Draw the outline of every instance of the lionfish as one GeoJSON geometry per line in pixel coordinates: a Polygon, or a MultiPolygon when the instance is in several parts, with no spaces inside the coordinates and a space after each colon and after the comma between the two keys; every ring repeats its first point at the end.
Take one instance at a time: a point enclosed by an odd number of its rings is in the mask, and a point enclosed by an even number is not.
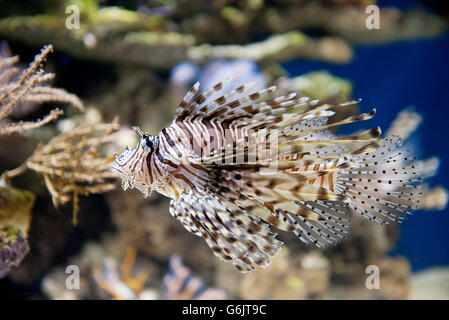
{"type": "Polygon", "coordinates": [[[136,188],[147,197],[155,190],[171,199],[169,211],[190,232],[203,238],[216,256],[227,262],[231,261],[241,272],[248,272],[257,266],[266,267],[271,263],[270,258],[278,252],[282,243],[270,229],[270,225],[282,230],[292,232],[305,243],[313,243],[320,248],[340,242],[349,232],[351,210],[381,224],[402,221],[409,211],[416,208],[422,193],[419,187],[422,179],[411,151],[402,146],[401,138],[393,136],[381,139],[381,129],[371,129],[354,135],[336,136],[329,129],[345,124],[371,119],[376,114],[376,110],[331,122],[330,117],[346,106],[360,102],[352,101],[340,104],[327,104],[291,93],[284,95],[275,95],[276,86],[257,91],[251,89],[251,82],[232,90],[229,78],[200,93],[198,82],[188,91],[176,110],[173,121],[155,137],[134,127],[140,137],[135,149],[128,148],[116,158],[112,170],[121,177],[123,189],[136,188]]]}

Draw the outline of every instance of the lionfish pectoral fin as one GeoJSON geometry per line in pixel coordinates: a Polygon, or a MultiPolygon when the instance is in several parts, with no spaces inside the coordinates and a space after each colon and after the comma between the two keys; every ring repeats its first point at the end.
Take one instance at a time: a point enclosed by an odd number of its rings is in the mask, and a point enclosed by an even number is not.
{"type": "Polygon", "coordinates": [[[303,242],[307,244],[314,244],[319,247],[325,247],[336,244],[343,240],[349,233],[350,227],[350,218],[347,211],[347,206],[344,202],[328,201],[295,201],[285,202],[279,205],[274,205],[271,203],[262,203],[263,207],[255,205],[251,205],[252,200],[246,200],[242,204],[246,205],[249,210],[257,215],[269,224],[281,230],[292,232],[303,242]]]}
{"type": "Polygon", "coordinates": [[[269,230],[268,225],[256,216],[250,213],[243,211],[233,203],[222,199],[213,192],[207,192],[191,191],[187,193],[182,193],[177,201],[172,200],[171,209],[172,214],[179,219],[188,230],[201,235],[217,257],[226,262],[231,262],[242,272],[247,272],[254,269],[256,266],[267,267],[271,262],[270,257],[275,255],[280,248],[282,242],[276,239],[276,235],[269,230]]]}
{"type": "Polygon", "coordinates": [[[237,202],[271,225],[282,230],[293,232],[305,243],[315,244],[319,247],[324,247],[338,243],[349,233],[350,225],[347,204],[348,200],[346,196],[307,182],[289,173],[279,173],[272,177],[259,177],[252,174],[239,173],[243,181],[251,181],[250,185],[242,188],[241,192],[245,199],[237,202]]]}

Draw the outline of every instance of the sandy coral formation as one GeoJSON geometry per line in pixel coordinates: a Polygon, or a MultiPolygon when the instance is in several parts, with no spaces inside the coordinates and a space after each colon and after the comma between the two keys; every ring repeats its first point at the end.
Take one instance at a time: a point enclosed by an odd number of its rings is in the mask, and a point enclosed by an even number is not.
{"type": "Polygon", "coordinates": [[[300,32],[295,31],[273,36],[263,41],[251,43],[246,45],[217,45],[213,46],[206,43],[196,45],[193,36],[173,32],[159,33],[151,31],[141,32],[129,32],[125,37],[114,41],[109,38],[103,40],[92,33],[87,33],[81,37],[73,37],[73,33],[66,29],[61,21],[53,17],[43,17],[39,19],[32,17],[16,17],[14,21],[0,20],[0,27],[7,30],[13,24],[15,29],[8,31],[9,38],[19,39],[35,45],[43,39],[79,58],[119,63],[136,64],[161,69],[169,69],[177,64],[186,60],[191,60],[201,63],[217,58],[250,58],[259,61],[284,61],[299,57],[309,58],[333,62],[348,62],[352,57],[352,49],[344,40],[334,37],[325,37],[321,39],[311,38],[300,32]],[[26,34],[34,36],[22,38],[26,34]],[[93,48],[91,42],[96,43],[93,48]]]}
{"type": "Polygon", "coordinates": [[[134,247],[129,246],[125,248],[122,243],[111,237],[105,237],[101,243],[88,243],[79,256],[72,258],[69,265],[79,267],[81,277],[78,290],[70,290],[65,286],[67,275],[63,267],[59,267],[47,274],[42,282],[43,291],[51,299],[75,300],[82,299],[146,300],[165,299],[171,300],[184,299],[202,300],[204,299],[211,300],[226,299],[225,291],[214,288],[207,288],[201,279],[193,276],[191,270],[183,264],[181,257],[176,255],[170,258],[168,269],[159,266],[145,256],[139,255],[134,247]]]}
{"type": "Polygon", "coordinates": [[[259,269],[246,275],[233,273],[229,265],[218,266],[219,268],[216,277],[217,284],[222,287],[235,298],[250,299],[304,299],[309,297],[308,286],[316,286],[313,290],[316,295],[322,292],[323,282],[326,289],[329,272],[326,259],[324,259],[324,263],[316,268],[310,266],[307,270],[302,268],[299,259],[293,255],[285,246],[274,259],[269,268],[265,269],[259,269]],[[321,274],[313,276],[313,270],[317,271],[321,274]],[[316,283],[307,283],[311,281],[316,281],[316,283]]]}
{"type": "MultiPolygon", "coordinates": [[[[383,251],[372,257],[365,264],[360,262],[359,258],[353,256],[352,261],[347,258],[349,247],[342,247],[324,253],[313,249],[302,251],[296,250],[290,251],[284,247],[280,253],[276,256],[269,268],[258,270],[247,275],[234,274],[228,265],[219,265],[215,280],[219,286],[226,290],[233,298],[246,299],[403,299],[407,298],[410,284],[409,280],[410,272],[408,263],[405,259],[397,258],[382,258],[383,251]],[[365,268],[371,264],[378,266],[381,273],[381,284],[379,290],[370,290],[365,286],[368,275],[365,268]]],[[[356,245],[356,240],[352,239],[350,245],[356,245]]],[[[376,242],[372,242],[371,246],[374,246],[376,242]]],[[[363,249],[355,249],[361,252],[363,249]]]]}
{"type": "Polygon", "coordinates": [[[294,58],[306,58],[340,63],[347,62],[352,59],[352,50],[343,40],[333,37],[324,37],[320,39],[316,39],[310,38],[299,32],[294,31],[279,35],[274,35],[263,41],[253,43],[246,45],[214,45],[204,44],[191,48],[187,53],[187,58],[194,61],[201,62],[208,61],[212,59],[225,58],[229,59],[244,58],[262,62],[268,60],[281,62],[290,60],[294,58]]]}
{"type": "Polygon", "coordinates": [[[366,29],[366,7],[377,2],[348,2],[344,1],[332,3],[328,1],[276,1],[268,3],[261,1],[244,1],[240,3],[230,0],[207,3],[190,0],[172,2],[166,6],[142,4],[134,11],[112,6],[99,6],[98,1],[65,1],[55,5],[49,10],[52,14],[40,14],[33,16],[19,16],[0,19],[0,34],[8,38],[20,40],[34,45],[48,42],[78,58],[143,65],[160,69],[169,69],[180,62],[190,59],[201,63],[216,58],[249,58],[259,61],[269,60],[280,61],[300,57],[335,62],[348,62],[352,57],[351,43],[380,43],[435,36],[447,30],[447,24],[444,18],[420,9],[408,11],[401,11],[395,8],[380,8],[380,23],[382,31],[366,29]],[[81,13],[79,29],[66,28],[67,15],[64,9],[70,5],[77,5],[81,13]],[[325,35],[321,37],[308,37],[302,31],[318,31],[325,35]],[[255,38],[267,33],[274,34],[264,41],[253,42],[255,38]]]}
{"type": "Polygon", "coordinates": [[[306,96],[323,101],[337,103],[350,100],[352,93],[352,84],[347,80],[336,77],[325,71],[315,71],[317,72],[312,72],[293,78],[284,78],[281,83],[281,87],[285,87],[289,91],[297,91],[299,95],[306,96]]]}
{"type": "Polygon", "coordinates": [[[324,1],[305,1],[298,5],[293,5],[277,10],[267,10],[267,16],[262,20],[266,21],[266,28],[272,31],[279,32],[291,29],[313,29],[336,35],[351,42],[360,43],[382,43],[400,40],[414,39],[420,37],[431,37],[439,34],[447,29],[447,23],[440,17],[418,9],[407,11],[402,11],[395,8],[381,7],[379,11],[380,15],[380,26],[382,33],[375,29],[371,30],[367,28],[365,23],[367,19],[368,15],[365,11],[368,5],[376,5],[377,0],[369,4],[361,3],[357,6],[353,6],[350,2],[341,2],[336,6],[330,6],[324,1]]]}
{"type": "Polygon", "coordinates": [[[354,299],[352,300],[379,299],[383,300],[388,299],[407,299],[409,294],[410,286],[410,269],[408,261],[402,258],[391,258],[387,257],[375,260],[370,264],[379,268],[380,281],[378,288],[373,288],[369,289],[366,285],[367,278],[371,274],[364,269],[370,265],[362,266],[356,263],[350,264],[336,271],[332,276],[331,286],[326,294],[326,298],[335,299],[354,299]]]}

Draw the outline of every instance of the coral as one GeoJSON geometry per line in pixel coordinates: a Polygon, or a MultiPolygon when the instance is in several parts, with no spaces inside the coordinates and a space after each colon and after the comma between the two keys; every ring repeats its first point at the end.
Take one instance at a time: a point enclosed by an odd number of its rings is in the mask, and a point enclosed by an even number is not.
{"type": "MultiPolygon", "coordinates": [[[[44,179],[52,195],[55,204],[64,203],[73,198],[75,214],[78,209],[78,195],[90,192],[99,192],[111,187],[112,184],[98,185],[102,177],[94,174],[94,178],[85,176],[86,183],[76,174],[82,170],[91,169],[89,173],[108,172],[106,167],[78,166],[81,162],[78,158],[82,156],[95,166],[101,164],[94,152],[101,142],[90,141],[90,148],[83,149],[83,143],[72,146],[63,144],[63,139],[54,138],[58,145],[49,147],[40,146],[24,163],[15,169],[4,171],[0,178],[0,228],[7,230],[13,230],[18,242],[13,244],[8,236],[12,233],[3,232],[0,238],[5,244],[12,243],[9,247],[2,247],[3,253],[1,261],[3,277],[9,270],[9,266],[18,265],[28,252],[28,231],[31,221],[31,212],[36,198],[33,192],[11,188],[11,179],[23,174],[26,170],[32,167],[43,172],[44,179]],[[60,166],[63,162],[67,167],[60,166]]],[[[0,135],[7,135],[17,132],[22,132],[35,128],[40,127],[57,118],[62,114],[62,110],[54,109],[42,119],[33,121],[6,122],[13,111],[23,109],[31,104],[37,105],[50,102],[69,103],[81,111],[85,109],[83,104],[78,97],[62,89],[49,87],[48,82],[54,78],[54,74],[45,73],[41,68],[46,58],[53,48],[51,45],[43,48],[28,68],[22,70],[18,64],[19,58],[10,56],[3,47],[0,57],[0,120],[4,120],[0,128],[0,135]]],[[[88,132],[80,133],[79,138],[88,138],[88,132]]],[[[76,213],[73,220],[76,224],[76,213]]],[[[77,131],[75,131],[75,140],[77,136],[77,131]]]]}
{"type": "Polygon", "coordinates": [[[108,256],[113,256],[124,253],[125,248],[117,242],[111,241],[109,237],[105,234],[103,246],[97,243],[91,243],[85,244],[80,253],[71,257],[69,261],[64,265],[56,266],[48,270],[42,280],[41,286],[44,294],[51,299],[64,299],[75,300],[92,297],[109,297],[98,285],[93,278],[92,273],[94,265],[98,266],[102,266],[104,260],[108,256]],[[65,283],[67,276],[65,270],[67,265],[73,265],[78,267],[80,271],[80,283],[79,290],[71,290],[66,287],[65,283]],[[100,289],[98,290],[105,295],[100,295],[95,289],[100,289]]]}
{"type": "Polygon", "coordinates": [[[194,40],[191,35],[185,35],[174,32],[164,33],[153,31],[139,31],[129,32],[123,37],[109,37],[116,32],[122,32],[122,24],[112,21],[112,26],[120,29],[108,32],[101,30],[102,25],[95,25],[91,27],[92,31],[81,29],[73,32],[65,27],[65,14],[56,16],[47,16],[21,17],[5,18],[0,21],[0,34],[9,39],[13,38],[20,39],[31,44],[40,44],[44,41],[52,44],[59,50],[67,51],[74,56],[79,58],[105,62],[121,62],[163,68],[169,68],[186,59],[186,49],[194,44],[194,40]],[[6,34],[2,33],[8,29],[6,34]]]}
{"type": "Polygon", "coordinates": [[[389,129],[386,133],[386,136],[396,135],[406,140],[413,132],[415,132],[418,127],[422,121],[422,116],[410,109],[405,109],[398,113],[398,114],[394,120],[390,125],[389,129]]]}
{"type": "Polygon", "coordinates": [[[169,263],[170,268],[169,273],[166,274],[162,280],[163,284],[164,299],[173,300],[221,300],[226,298],[226,293],[222,290],[211,288],[205,288],[201,280],[191,275],[191,271],[185,266],[183,265],[181,257],[177,255],[175,255],[170,258],[169,263]]]}
{"type": "MultiPolygon", "coordinates": [[[[135,261],[136,255],[136,249],[129,246],[119,271],[112,259],[105,260],[103,271],[95,267],[93,274],[95,280],[101,288],[110,294],[114,299],[121,300],[139,300],[154,299],[158,298],[156,290],[146,287],[146,281],[150,275],[148,271],[140,269],[134,278],[131,274],[131,270],[135,261]]],[[[162,278],[162,285],[163,299],[172,300],[220,300],[226,297],[224,291],[213,288],[205,288],[201,280],[191,275],[191,271],[183,265],[182,260],[179,256],[175,255],[170,258],[169,263],[169,272],[162,278]]]]}
{"type": "Polygon", "coordinates": [[[137,250],[131,246],[124,248],[123,244],[115,238],[105,237],[101,243],[90,243],[86,245],[80,255],[71,259],[70,264],[80,267],[80,290],[70,290],[66,288],[65,283],[66,276],[63,268],[57,268],[46,275],[42,283],[43,290],[50,299],[101,299],[134,300],[177,299],[204,299],[213,300],[226,298],[225,291],[213,288],[205,288],[201,279],[192,276],[191,270],[184,266],[179,256],[170,257],[168,272],[161,279],[157,266],[143,256],[137,256],[137,250]]]}
{"type": "Polygon", "coordinates": [[[293,31],[284,34],[274,35],[263,41],[244,45],[219,45],[213,46],[209,44],[203,44],[189,49],[187,53],[190,60],[201,62],[219,58],[235,59],[240,58],[250,59],[256,61],[285,61],[300,57],[305,58],[322,60],[332,62],[347,62],[352,59],[352,50],[343,40],[333,37],[324,37],[320,39],[309,38],[300,32],[293,31]]]}
{"type": "Polygon", "coordinates": [[[28,253],[29,249],[25,236],[21,230],[10,226],[11,227],[0,227],[0,279],[6,276],[6,275],[10,270],[10,268],[14,266],[18,266],[22,260],[28,253]]]}
{"type": "MultiPolygon", "coordinates": [[[[404,11],[394,8],[382,7],[380,11],[380,26],[382,33],[375,29],[373,30],[367,29],[365,23],[368,15],[365,12],[366,4],[356,8],[349,3],[341,2],[341,5],[336,7],[327,5],[321,1],[301,1],[302,3],[298,5],[293,5],[277,10],[268,10],[265,16],[261,17],[266,23],[266,28],[273,32],[283,32],[294,29],[312,29],[336,35],[351,42],[360,43],[384,43],[401,40],[413,39],[421,37],[431,37],[443,33],[447,28],[447,23],[443,18],[419,9],[404,11]]],[[[374,5],[376,1],[372,1],[374,5]]]]}
{"type": "MultiPolygon", "coordinates": [[[[98,123],[81,125],[66,133],[62,133],[54,138],[47,145],[40,145],[30,157],[22,165],[15,169],[3,172],[0,182],[4,186],[0,188],[0,227],[11,226],[21,229],[26,239],[28,233],[28,229],[31,219],[31,212],[34,203],[35,195],[29,191],[18,190],[10,187],[11,179],[23,174],[27,169],[31,169],[42,175],[46,186],[52,197],[55,207],[73,200],[73,224],[78,224],[79,196],[105,192],[115,188],[114,179],[110,176],[109,166],[110,158],[101,155],[102,149],[116,138],[115,132],[118,128],[118,121],[110,123],[98,123]]],[[[48,225],[48,218],[43,220],[39,217],[35,227],[39,225],[46,230],[33,234],[32,238],[35,247],[46,250],[38,257],[32,256],[33,266],[33,272],[28,271],[26,275],[20,272],[15,275],[16,280],[34,278],[47,265],[57,249],[60,249],[67,237],[64,233],[51,236],[51,244],[46,239],[47,235],[55,231],[52,225],[48,225]]],[[[67,226],[59,219],[52,217],[52,221],[62,232],[63,228],[68,232],[67,226]]],[[[30,266],[25,266],[22,270],[28,270],[30,266]]],[[[48,210],[45,211],[44,215],[48,215],[48,210]]]]}
{"type": "Polygon", "coordinates": [[[52,197],[53,203],[56,207],[63,204],[73,201],[74,224],[77,224],[78,201],[80,195],[86,196],[93,193],[103,193],[114,189],[113,176],[109,169],[112,158],[101,156],[101,146],[116,139],[116,130],[120,127],[116,118],[112,123],[101,123],[81,125],[69,132],[62,133],[52,139],[45,145],[40,145],[27,161],[26,166],[42,175],[46,186],[52,197]]]}
{"type": "Polygon", "coordinates": [[[181,224],[166,212],[167,202],[157,199],[155,204],[145,198],[137,197],[132,191],[127,193],[119,192],[114,192],[108,195],[111,206],[111,210],[112,220],[118,231],[118,236],[123,242],[136,247],[141,252],[160,260],[168,260],[173,252],[188,253],[183,255],[188,263],[193,264],[197,266],[206,267],[212,263],[211,254],[207,249],[207,245],[197,237],[185,237],[185,230],[181,224]]]}
{"type": "MultiPolygon", "coordinates": [[[[275,82],[278,86],[280,91],[286,94],[290,92],[298,92],[299,95],[309,97],[312,99],[317,99],[325,103],[336,104],[351,100],[352,90],[352,84],[347,80],[339,78],[325,71],[314,71],[292,78],[285,76],[278,78],[275,82]]],[[[331,121],[339,121],[349,116],[355,115],[358,111],[357,103],[352,105],[348,105],[343,108],[338,108],[331,121]]],[[[337,128],[330,128],[330,130],[335,132],[337,128]]]]}
{"type": "Polygon", "coordinates": [[[190,62],[186,62],[176,65],[172,70],[170,77],[170,85],[168,94],[170,95],[172,105],[180,102],[185,94],[196,81],[201,82],[200,93],[207,88],[211,87],[224,79],[231,78],[233,79],[230,85],[231,90],[235,89],[239,86],[250,82],[254,82],[253,91],[260,90],[266,87],[267,81],[265,74],[261,71],[258,64],[252,60],[248,59],[214,59],[201,69],[198,64],[190,62]]]}
{"type": "Polygon", "coordinates": [[[82,29],[75,33],[65,28],[59,17],[15,17],[9,20],[6,18],[0,21],[0,36],[3,30],[8,30],[8,38],[19,39],[32,44],[40,44],[42,40],[53,43],[57,48],[66,51],[75,56],[83,59],[140,65],[162,69],[168,69],[186,60],[191,60],[199,63],[218,58],[246,58],[258,61],[284,61],[298,57],[302,57],[334,62],[348,62],[352,57],[352,49],[344,40],[334,37],[324,37],[320,39],[311,38],[300,32],[295,31],[272,36],[263,41],[242,45],[217,45],[203,44],[195,45],[195,39],[191,35],[172,32],[161,32],[147,31],[129,32],[122,38],[113,40],[105,35],[88,32],[82,29]]]}
{"type": "MultiPolygon", "coordinates": [[[[30,102],[42,104],[48,102],[55,102],[70,103],[83,112],[84,107],[79,98],[62,89],[54,88],[45,85],[55,76],[53,74],[45,73],[41,67],[47,56],[54,48],[50,45],[44,47],[39,55],[37,55],[29,67],[20,73],[20,69],[16,65],[20,59],[16,56],[12,57],[6,57],[0,56],[0,121],[8,117],[14,109],[24,102],[30,102]]],[[[54,109],[47,115],[40,120],[14,123],[8,123],[0,128],[0,135],[5,135],[17,132],[21,132],[43,126],[59,117],[63,111],[59,109],[54,109]]]]}
{"type": "Polygon", "coordinates": [[[218,263],[215,278],[217,285],[225,290],[232,298],[243,299],[404,299],[408,296],[410,284],[410,272],[408,262],[401,258],[384,258],[385,253],[390,247],[386,233],[385,228],[376,228],[359,217],[355,217],[352,226],[353,235],[336,247],[330,248],[324,251],[299,246],[295,238],[296,246],[293,251],[284,246],[268,268],[256,270],[248,274],[241,274],[232,272],[232,266],[218,263]],[[379,290],[370,290],[364,285],[368,276],[365,269],[369,265],[377,265],[381,273],[381,284],[379,290]]]}
{"type": "Polygon", "coordinates": [[[301,254],[290,251],[287,247],[283,247],[282,249],[273,260],[272,264],[267,269],[258,269],[248,274],[241,274],[233,273],[229,265],[220,265],[216,277],[217,284],[231,294],[236,298],[247,299],[306,299],[323,297],[329,286],[329,281],[331,273],[330,261],[318,251],[314,250],[301,254]]]}
{"type": "Polygon", "coordinates": [[[101,154],[101,147],[115,140],[119,125],[117,119],[110,123],[98,123],[81,125],[68,132],[64,132],[53,138],[46,145],[40,144],[27,161],[16,169],[5,171],[1,177],[4,184],[8,184],[11,179],[21,174],[29,168],[43,176],[46,187],[50,193],[55,207],[66,204],[72,200],[73,224],[78,224],[77,215],[79,208],[79,196],[87,196],[91,194],[102,193],[115,189],[114,178],[109,169],[113,157],[108,157],[101,154]]]}
{"type": "Polygon", "coordinates": [[[412,275],[411,284],[411,291],[408,299],[417,300],[449,300],[449,267],[435,267],[424,270],[418,272],[412,275]]]}
{"type": "Polygon", "coordinates": [[[403,258],[395,258],[385,257],[370,261],[368,265],[361,265],[356,262],[339,267],[332,276],[331,285],[328,290],[325,297],[329,299],[355,299],[359,300],[368,299],[394,299],[407,299],[410,288],[410,269],[408,261],[403,258]],[[366,286],[367,277],[371,274],[365,272],[365,268],[369,265],[376,265],[379,269],[380,273],[380,287],[377,289],[368,289],[366,286]]]}
{"type": "Polygon", "coordinates": [[[66,1],[54,6],[49,14],[7,17],[0,20],[0,35],[32,44],[52,43],[58,48],[80,58],[143,65],[166,70],[185,60],[203,62],[216,58],[248,58],[260,61],[280,61],[300,57],[335,62],[348,62],[352,57],[352,43],[381,43],[439,35],[448,28],[444,18],[421,10],[401,11],[395,8],[382,8],[380,12],[380,23],[382,32],[367,29],[365,24],[367,17],[365,10],[368,3],[376,5],[376,1],[354,3],[341,1],[330,4],[325,1],[277,1],[266,3],[259,1],[247,1],[240,5],[232,1],[223,1],[207,4],[193,0],[173,2],[161,8],[158,4],[147,5],[141,4],[137,12],[118,7],[101,7],[95,2],[66,1]],[[77,4],[81,12],[80,27],[76,31],[66,28],[65,6],[77,4]],[[317,30],[325,36],[313,38],[305,35],[302,30],[317,30]],[[251,43],[253,39],[267,33],[274,34],[264,41],[251,43]]]}
{"type": "Polygon", "coordinates": [[[141,269],[134,278],[131,274],[131,270],[135,261],[137,252],[134,247],[128,247],[126,251],[126,255],[121,265],[119,271],[113,259],[105,259],[102,271],[98,266],[93,266],[93,276],[98,285],[112,296],[115,300],[136,300],[134,299],[143,300],[149,297],[155,297],[150,290],[144,287],[149,275],[148,271],[141,269]]]}
{"type": "MultiPolygon", "coordinates": [[[[418,128],[422,121],[422,116],[416,112],[409,108],[398,113],[398,114],[390,126],[385,136],[396,135],[405,140],[411,136],[418,128]]],[[[430,210],[445,210],[448,200],[448,191],[442,187],[431,188],[426,184],[423,189],[423,198],[419,205],[419,209],[430,210]]],[[[416,166],[419,166],[424,178],[434,177],[438,171],[440,163],[439,159],[437,157],[433,157],[418,162],[416,166]]]]}
{"type": "Polygon", "coordinates": [[[337,103],[350,100],[352,92],[352,86],[349,81],[336,77],[325,71],[319,71],[315,72],[311,72],[294,78],[285,78],[281,79],[280,86],[288,91],[297,91],[299,95],[313,98],[331,103],[337,103]]]}
{"type": "Polygon", "coordinates": [[[5,186],[2,186],[0,181],[0,227],[13,226],[24,234],[27,235],[31,221],[31,211],[35,201],[35,196],[32,192],[13,188],[5,186]]]}
{"type": "MultiPolygon", "coordinates": [[[[55,266],[52,271],[47,272],[41,284],[42,290],[49,299],[69,299],[73,300],[80,299],[111,299],[111,294],[104,290],[97,282],[94,275],[97,271],[102,278],[104,276],[107,280],[115,281],[114,279],[120,278],[120,263],[125,255],[127,246],[116,238],[106,233],[102,238],[101,242],[88,242],[82,248],[80,253],[71,257],[65,265],[55,266]],[[80,283],[79,290],[73,290],[67,289],[65,283],[67,275],[65,271],[67,265],[73,265],[78,267],[80,271],[80,283]],[[112,271],[112,274],[107,272],[112,271]]],[[[146,269],[152,275],[157,274],[157,270],[152,263],[146,263],[143,267],[139,263],[139,267],[146,269]]]]}
{"type": "Polygon", "coordinates": [[[0,186],[0,279],[6,276],[12,266],[18,266],[23,259],[28,253],[29,249],[27,241],[28,232],[31,221],[31,211],[36,197],[31,192],[7,187],[0,186]]]}
{"type": "Polygon", "coordinates": [[[423,194],[424,192],[424,198],[420,205],[421,210],[422,209],[429,210],[444,210],[447,206],[448,201],[449,197],[448,191],[445,188],[441,187],[437,187],[429,189],[429,188],[424,189],[423,194]]]}
{"type": "Polygon", "coordinates": [[[200,92],[203,92],[207,88],[211,87],[224,79],[231,77],[233,80],[230,86],[230,90],[233,90],[242,85],[250,82],[254,82],[253,90],[261,90],[266,87],[267,83],[266,77],[261,71],[258,64],[252,60],[248,59],[236,59],[232,60],[220,59],[213,60],[204,67],[200,72],[197,80],[201,83],[200,92]]]}

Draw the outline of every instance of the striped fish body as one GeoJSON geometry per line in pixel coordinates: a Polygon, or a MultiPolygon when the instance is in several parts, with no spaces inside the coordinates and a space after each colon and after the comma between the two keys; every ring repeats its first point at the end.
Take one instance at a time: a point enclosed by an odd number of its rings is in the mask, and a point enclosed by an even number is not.
{"type": "Polygon", "coordinates": [[[146,196],[156,191],[172,199],[169,211],[189,231],[204,238],[216,256],[232,263],[244,273],[258,266],[266,267],[282,245],[269,226],[294,233],[304,242],[323,247],[337,243],[349,233],[351,210],[382,224],[402,220],[410,210],[415,208],[420,198],[421,171],[410,152],[403,147],[399,138],[389,137],[382,140],[380,129],[371,129],[355,135],[339,137],[331,133],[328,129],[349,123],[371,119],[375,115],[375,111],[346,118],[337,122],[328,121],[335,111],[358,102],[354,101],[337,105],[321,104],[317,101],[291,94],[276,97],[274,87],[254,92],[249,83],[234,90],[227,90],[229,79],[201,93],[198,83],[188,92],[180,104],[170,125],[155,137],[136,129],[141,137],[135,149],[127,148],[116,160],[112,168],[122,179],[122,188],[137,188],[146,196]]]}

